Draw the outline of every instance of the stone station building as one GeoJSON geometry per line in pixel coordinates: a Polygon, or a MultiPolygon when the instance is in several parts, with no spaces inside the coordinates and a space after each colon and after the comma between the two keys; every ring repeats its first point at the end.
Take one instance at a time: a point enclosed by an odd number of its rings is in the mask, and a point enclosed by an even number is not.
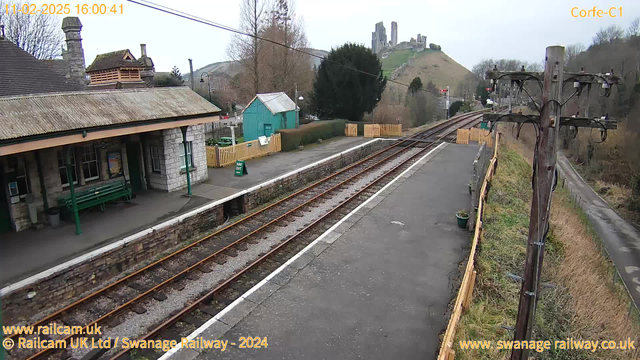
{"type": "Polygon", "coordinates": [[[134,193],[149,189],[172,191],[187,187],[186,162],[188,158],[191,185],[207,180],[207,172],[204,124],[219,121],[219,109],[185,86],[170,88],[86,91],[0,97],[0,168],[0,231],[18,231],[47,223],[46,210],[58,206],[58,197],[70,194],[70,176],[76,193],[114,182],[124,182],[134,193]],[[29,202],[37,207],[37,219],[31,219],[29,212],[29,202]]]}

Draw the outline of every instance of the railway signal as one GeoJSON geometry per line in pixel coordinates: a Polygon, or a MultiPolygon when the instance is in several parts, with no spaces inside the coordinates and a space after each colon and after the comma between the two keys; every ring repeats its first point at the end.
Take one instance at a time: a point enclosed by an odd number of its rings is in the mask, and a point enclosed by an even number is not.
{"type": "MultiPolygon", "coordinates": [[[[501,72],[495,67],[485,75],[495,86],[500,81],[508,81],[520,91],[525,91],[539,112],[540,116],[525,116],[521,114],[505,113],[492,113],[483,115],[484,121],[499,122],[515,122],[520,126],[528,122],[533,122],[537,132],[537,137],[534,158],[534,177],[532,183],[533,190],[527,247],[514,336],[514,342],[531,341],[539,292],[546,236],[549,228],[549,220],[552,194],[557,182],[556,157],[559,130],[561,126],[597,128],[601,130],[602,140],[606,139],[606,130],[618,128],[616,121],[599,119],[560,116],[562,107],[569,99],[575,96],[579,97],[585,87],[588,96],[592,85],[600,85],[605,91],[602,96],[609,96],[611,85],[618,84],[618,78],[611,73],[604,74],[574,73],[564,73],[564,46],[551,46],[546,49],[545,71],[541,73],[526,72],[524,68],[516,72],[501,72]],[[524,87],[525,83],[532,80],[542,86],[542,102],[538,105],[524,87]],[[566,101],[562,101],[562,91],[564,83],[573,83],[575,91],[566,101]]],[[[510,360],[523,360],[528,358],[528,349],[517,349],[513,348],[510,360]]]]}

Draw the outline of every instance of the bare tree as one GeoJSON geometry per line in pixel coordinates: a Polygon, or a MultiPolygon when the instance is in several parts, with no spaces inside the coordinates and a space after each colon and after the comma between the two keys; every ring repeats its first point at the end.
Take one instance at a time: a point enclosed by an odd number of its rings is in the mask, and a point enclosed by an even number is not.
{"type": "Polygon", "coordinates": [[[627,37],[636,36],[640,35],[640,17],[637,17],[631,22],[627,30],[627,37]]]}
{"type": "Polygon", "coordinates": [[[615,25],[608,26],[610,27],[600,29],[593,38],[593,45],[597,45],[605,43],[612,43],[621,39],[624,37],[624,31],[619,27],[615,25]]]}
{"type": "Polygon", "coordinates": [[[296,84],[300,93],[305,93],[311,90],[313,72],[309,56],[296,50],[305,50],[308,45],[303,23],[295,14],[295,4],[290,0],[277,0],[271,10],[271,22],[263,29],[263,36],[285,46],[269,43],[264,44],[265,51],[263,53],[266,71],[263,77],[268,85],[268,91],[285,91],[293,98],[296,84]]]}
{"type": "Polygon", "coordinates": [[[569,65],[571,61],[575,59],[578,55],[586,50],[586,48],[583,44],[579,43],[575,43],[577,44],[572,44],[567,46],[565,49],[565,68],[569,65]]]}
{"type": "Polygon", "coordinates": [[[10,3],[4,0],[0,0],[0,24],[5,25],[5,36],[19,47],[32,55],[38,59],[51,59],[60,56],[64,37],[61,28],[61,22],[57,16],[48,14],[26,14],[16,11],[15,13],[10,9],[14,6],[21,9],[28,4],[22,0],[10,3]],[[9,4],[9,9],[8,14],[5,7],[9,4]]]}
{"type": "Polygon", "coordinates": [[[496,64],[495,60],[490,58],[491,59],[484,59],[480,61],[480,62],[473,66],[472,71],[475,74],[481,79],[484,79],[487,71],[493,69],[494,65],[496,65],[496,64]]]}
{"type": "Polygon", "coordinates": [[[262,0],[242,0],[240,11],[240,30],[252,36],[240,35],[234,35],[227,50],[229,56],[232,60],[237,61],[242,65],[245,71],[236,78],[235,86],[240,87],[240,93],[253,95],[260,92],[260,58],[263,42],[259,39],[265,18],[265,5],[262,0]]]}

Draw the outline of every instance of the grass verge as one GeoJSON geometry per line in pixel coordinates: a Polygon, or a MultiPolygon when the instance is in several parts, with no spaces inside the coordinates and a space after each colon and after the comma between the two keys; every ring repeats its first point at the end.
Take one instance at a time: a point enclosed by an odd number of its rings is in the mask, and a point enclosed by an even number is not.
{"type": "MultiPolygon", "coordinates": [[[[559,187],[554,194],[552,207],[551,224],[546,245],[542,282],[554,285],[542,289],[538,305],[533,339],[555,341],[570,338],[578,340],[635,340],[636,348],[640,349],[640,321],[620,281],[614,277],[615,268],[604,252],[602,244],[589,224],[586,217],[573,201],[566,190],[559,187]]],[[[454,344],[457,359],[503,359],[509,356],[509,351],[495,349],[461,350],[458,340],[467,340],[511,340],[513,335],[502,326],[513,326],[516,318],[520,283],[510,279],[507,274],[521,275],[525,256],[531,198],[531,164],[520,153],[521,147],[507,144],[499,149],[498,168],[492,182],[485,209],[483,223],[483,235],[480,241],[476,264],[477,276],[472,305],[461,319],[454,344]]],[[[537,359],[640,359],[640,350],[598,350],[594,352],[587,350],[557,350],[552,347],[549,351],[529,353],[537,359]]]]}

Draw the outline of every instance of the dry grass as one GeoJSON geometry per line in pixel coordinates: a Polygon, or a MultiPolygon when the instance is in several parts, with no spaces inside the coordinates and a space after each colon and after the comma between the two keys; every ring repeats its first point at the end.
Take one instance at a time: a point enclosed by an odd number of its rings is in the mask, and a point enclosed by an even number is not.
{"type": "MultiPolygon", "coordinates": [[[[640,318],[623,286],[615,276],[615,267],[607,258],[600,239],[596,236],[585,215],[573,201],[566,189],[558,188],[554,194],[552,207],[551,226],[547,241],[542,280],[556,285],[556,289],[543,289],[537,311],[535,333],[535,339],[561,340],[567,338],[595,340],[635,340],[637,351],[610,350],[586,351],[551,351],[535,354],[536,359],[640,359],[640,318]]],[[[484,229],[477,260],[478,278],[471,308],[462,318],[456,339],[497,340],[510,340],[513,335],[503,330],[500,325],[514,325],[520,285],[506,278],[506,272],[521,274],[526,246],[531,194],[530,184],[532,151],[530,145],[504,135],[499,154],[498,170],[493,180],[484,215],[484,229]]],[[[491,359],[504,358],[509,354],[495,350],[469,350],[465,352],[457,348],[456,359],[491,359]]]]}
{"type": "MultiPolygon", "coordinates": [[[[551,269],[551,277],[557,283],[567,287],[571,295],[575,314],[571,322],[572,333],[584,339],[613,339],[617,340],[631,338],[640,343],[639,326],[633,322],[634,312],[630,313],[630,301],[622,284],[614,280],[615,271],[613,263],[605,257],[598,239],[586,223],[586,220],[565,191],[561,191],[553,200],[551,223],[555,237],[562,243],[565,250],[563,260],[551,269]]],[[[617,358],[621,359],[640,358],[640,351],[636,351],[631,357],[629,352],[621,352],[601,351],[598,358],[617,358]]]]}

